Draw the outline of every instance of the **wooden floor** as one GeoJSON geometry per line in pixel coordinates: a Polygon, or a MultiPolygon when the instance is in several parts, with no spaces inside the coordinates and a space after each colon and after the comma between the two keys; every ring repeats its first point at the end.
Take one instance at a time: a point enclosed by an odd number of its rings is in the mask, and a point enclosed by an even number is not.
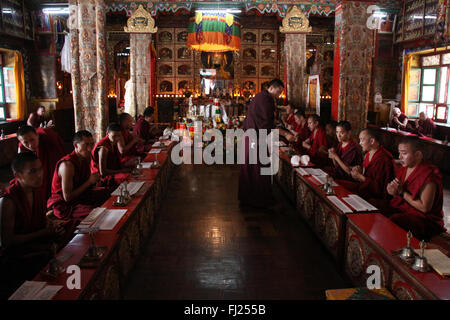
{"type": "Polygon", "coordinates": [[[301,221],[278,190],[276,195],[286,203],[287,209],[285,213],[277,215],[265,212],[240,209],[237,200],[238,166],[228,166],[184,165],[176,169],[167,196],[162,205],[160,216],[153,235],[132,272],[124,294],[125,299],[325,299],[325,290],[333,288],[344,288],[351,287],[350,283],[339,274],[329,255],[306,225],[301,221]]]}

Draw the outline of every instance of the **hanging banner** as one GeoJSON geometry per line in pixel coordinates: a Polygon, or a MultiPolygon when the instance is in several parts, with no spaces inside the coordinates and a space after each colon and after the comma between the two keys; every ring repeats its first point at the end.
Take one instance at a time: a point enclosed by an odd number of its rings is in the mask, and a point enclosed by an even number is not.
{"type": "Polygon", "coordinates": [[[308,83],[307,104],[308,108],[315,108],[316,110],[316,114],[320,116],[320,90],[319,75],[312,75],[314,76],[309,76],[308,81],[308,83]]]}

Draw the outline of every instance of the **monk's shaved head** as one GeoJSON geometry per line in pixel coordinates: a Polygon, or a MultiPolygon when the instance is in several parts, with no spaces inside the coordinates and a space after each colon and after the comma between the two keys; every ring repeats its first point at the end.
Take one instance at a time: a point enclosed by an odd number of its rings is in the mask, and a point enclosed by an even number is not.
{"type": "Polygon", "coordinates": [[[37,134],[35,128],[31,126],[27,125],[24,125],[19,128],[17,132],[17,136],[21,137],[22,136],[27,135],[25,134],[32,133],[37,134]]]}
{"type": "Polygon", "coordinates": [[[93,137],[91,133],[89,131],[85,130],[81,130],[77,132],[76,132],[73,138],[73,141],[79,143],[83,141],[83,137],[90,138],[92,138],[93,137]]]}
{"type": "Polygon", "coordinates": [[[114,122],[112,123],[110,123],[107,129],[107,131],[108,133],[113,132],[120,132],[121,130],[121,128],[119,124],[114,122]]]}
{"type": "Polygon", "coordinates": [[[369,137],[374,139],[376,142],[381,143],[381,137],[378,131],[372,128],[369,127],[364,129],[360,132],[365,132],[369,137]]]}
{"type": "Polygon", "coordinates": [[[403,137],[398,144],[409,145],[411,149],[413,152],[422,151],[420,147],[418,138],[414,137],[403,137]]]}
{"type": "Polygon", "coordinates": [[[132,116],[128,113],[124,113],[126,112],[122,113],[119,116],[119,123],[121,124],[125,121],[131,118],[132,120],[132,116]]]}
{"type": "Polygon", "coordinates": [[[11,168],[13,172],[14,173],[22,173],[27,164],[34,161],[38,160],[38,158],[34,152],[25,152],[21,153],[18,153],[11,163],[11,168]]]}

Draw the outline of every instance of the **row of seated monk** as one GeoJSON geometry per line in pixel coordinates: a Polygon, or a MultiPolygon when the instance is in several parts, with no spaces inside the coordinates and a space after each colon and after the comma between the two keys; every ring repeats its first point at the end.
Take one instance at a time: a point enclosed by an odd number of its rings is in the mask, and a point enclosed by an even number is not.
{"type": "Polygon", "coordinates": [[[326,130],[320,125],[320,117],[314,114],[306,117],[304,112],[298,111],[294,112],[294,108],[288,107],[286,117],[282,118],[279,124],[281,137],[301,154],[308,154],[313,163],[321,167],[329,174],[335,178],[340,185],[366,199],[378,208],[395,223],[407,231],[411,231],[416,238],[428,240],[446,231],[444,225],[442,176],[438,168],[425,160],[423,152],[420,148],[419,138],[412,136],[406,137],[398,144],[399,160],[395,160],[389,151],[382,146],[379,131],[373,128],[366,128],[359,133],[359,144],[352,139],[351,124],[347,121],[341,121],[335,126],[328,122],[326,130]]]}
{"type": "Polygon", "coordinates": [[[412,132],[418,135],[432,138],[436,138],[437,134],[437,127],[433,120],[429,118],[425,112],[420,112],[418,117],[415,121],[411,123],[408,118],[399,108],[395,107],[393,110],[392,119],[391,117],[389,126],[399,130],[412,132]]]}
{"type": "Polygon", "coordinates": [[[95,143],[93,136],[89,131],[81,130],[75,133],[73,139],[73,152],[66,154],[63,141],[52,128],[36,128],[26,125],[19,128],[17,134],[19,141],[19,151],[11,165],[14,177],[9,187],[2,191],[0,201],[0,296],[6,298],[26,280],[31,280],[48,262],[54,253],[64,246],[73,238],[76,227],[94,208],[100,206],[109,198],[112,191],[127,178],[129,173],[137,163],[139,157],[144,157],[162,131],[153,122],[154,109],[149,106],[137,120],[131,133],[134,120],[128,113],[119,114],[119,123],[109,123],[106,136],[95,143]]]}

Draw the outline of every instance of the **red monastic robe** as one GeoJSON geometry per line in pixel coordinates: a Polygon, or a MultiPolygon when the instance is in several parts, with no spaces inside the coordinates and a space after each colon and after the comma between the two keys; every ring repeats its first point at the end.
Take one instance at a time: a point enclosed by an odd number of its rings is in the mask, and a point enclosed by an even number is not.
{"type": "Polygon", "coordinates": [[[15,234],[28,234],[45,228],[46,224],[46,207],[45,202],[46,200],[41,193],[36,190],[33,191],[33,203],[31,207],[23,190],[17,179],[13,179],[10,183],[10,185],[5,191],[4,196],[12,200],[16,206],[15,225],[15,234]]]}
{"type": "MultiPolygon", "coordinates": [[[[51,193],[51,188],[53,173],[57,162],[66,154],[64,146],[64,142],[60,136],[51,128],[37,128],[36,131],[39,137],[39,144],[38,151],[35,153],[42,163],[43,173],[43,185],[42,189],[45,195],[45,199],[49,197],[51,193]]],[[[19,141],[19,151],[22,152],[31,151],[26,148],[19,141]]]]}
{"type": "Polygon", "coordinates": [[[376,198],[377,199],[387,199],[388,195],[386,189],[388,183],[393,180],[394,174],[394,160],[391,154],[383,147],[381,145],[370,161],[369,160],[369,153],[367,152],[364,158],[363,167],[363,174],[366,178],[364,183],[341,180],[338,183],[346,188],[350,191],[358,193],[362,197],[366,199],[376,198]]]}
{"type": "MultiPolygon", "coordinates": [[[[257,164],[249,164],[251,142],[248,136],[243,141],[245,153],[245,163],[240,165],[239,186],[238,197],[241,204],[246,205],[263,208],[267,208],[275,204],[275,201],[272,190],[271,175],[261,175],[260,169],[268,166],[261,164],[258,154],[257,164]]],[[[274,120],[275,102],[273,98],[267,90],[263,90],[253,98],[247,112],[247,115],[244,121],[244,130],[254,129],[258,132],[259,129],[265,129],[269,132],[275,127],[274,120]]]]}
{"type": "MultiPolygon", "coordinates": [[[[398,117],[398,121],[401,123],[403,123],[406,118],[407,120],[407,116],[402,112],[398,117]]],[[[391,125],[398,130],[399,126],[396,122],[392,121],[391,125]]]]}
{"type": "MultiPolygon", "coordinates": [[[[139,149],[137,144],[135,144],[132,148],[128,150],[125,154],[121,155],[121,162],[123,166],[127,166],[129,162],[130,162],[140,156],[142,156],[142,153],[146,151],[144,151],[144,146],[139,146],[139,149]]],[[[124,140],[124,144],[127,145],[133,140],[133,136],[130,132],[129,130],[124,130],[124,128],[121,132],[124,140]]]]}
{"type": "Polygon", "coordinates": [[[92,187],[88,189],[76,199],[69,202],[64,201],[62,189],[62,180],[58,174],[59,165],[64,161],[70,161],[74,167],[73,190],[77,189],[89,179],[91,173],[90,170],[90,161],[81,161],[74,150],[72,153],[64,157],[57,163],[53,177],[52,188],[52,194],[50,198],[47,202],[48,209],[52,209],[55,216],[60,219],[69,218],[79,221],[89,214],[92,209],[103,204],[109,197],[109,191],[105,188],[98,188],[92,187]]]}
{"type": "Polygon", "coordinates": [[[311,157],[324,157],[321,155],[319,155],[319,148],[323,146],[328,150],[328,143],[324,129],[320,127],[318,127],[316,131],[311,133],[310,137],[310,141],[311,147],[308,152],[311,157]]]}
{"type": "Polygon", "coordinates": [[[427,118],[425,121],[419,121],[418,134],[424,136],[433,138],[431,137],[433,137],[436,126],[432,119],[427,118]]]}
{"type": "Polygon", "coordinates": [[[295,124],[295,132],[299,133],[297,142],[295,145],[295,149],[301,152],[301,153],[305,153],[306,152],[304,148],[302,146],[303,141],[304,141],[310,137],[311,133],[307,125],[307,123],[306,123],[303,125],[304,126],[295,124]]]}
{"type": "Polygon", "coordinates": [[[295,117],[294,114],[289,114],[286,118],[286,122],[288,125],[292,125],[295,128],[297,125],[295,121],[295,117]]]}
{"type": "Polygon", "coordinates": [[[391,209],[394,214],[389,218],[408,232],[409,229],[414,235],[420,239],[429,239],[433,236],[445,231],[443,217],[443,192],[442,177],[437,167],[429,163],[422,162],[412,172],[405,181],[407,167],[401,167],[397,172],[396,178],[402,182],[404,190],[411,194],[414,200],[419,199],[421,192],[426,184],[433,182],[436,184],[437,188],[432,208],[429,212],[424,213],[416,209],[409,204],[400,196],[395,196],[390,202],[391,209]]]}
{"type": "MultiPolygon", "coordinates": [[[[51,257],[51,251],[52,237],[43,237],[36,240],[7,248],[0,247],[0,286],[9,295],[26,280],[31,280],[48,262],[51,257]]],[[[12,200],[16,208],[15,217],[14,233],[17,235],[24,235],[39,231],[46,227],[46,210],[45,199],[42,194],[42,190],[33,190],[33,202],[32,206],[27,200],[26,194],[17,180],[13,179],[10,186],[4,192],[3,196],[12,200]]]]}
{"type": "Polygon", "coordinates": [[[151,133],[151,127],[149,123],[147,122],[143,116],[140,116],[136,122],[136,123],[133,129],[133,135],[142,138],[145,142],[145,144],[151,144],[155,141],[156,137],[151,133]]]}
{"type": "MultiPolygon", "coordinates": [[[[111,170],[119,170],[123,168],[121,162],[121,156],[117,146],[113,146],[107,135],[103,138],[97,142],[92,151],[91,164],[91,173],[100,172],[99,165],[99,156],[98,152],[100,148],[106,148],[108,151],[107,155],[106,164],[107,168],[111,170]]],[[[114,175],[102,176],[102,186],[114,187],[118,185],[125,180],[130,175],[125,173],[119,173],[114,175]]]]}
{"type": "MultiPolygon", "coordinates": [[[[362,161],[362,155],[358,144],[354,140],[350,139],[348,143],[344,148],[341,141],[338,145],[336,149],[336,153],[339,157],[347,166],[351,167],[361,165],[362,161]]],[[[346,173],[337,163],[334,167],[334,174],[337,179],[353,180],[351,176],[346,173]]]]}

